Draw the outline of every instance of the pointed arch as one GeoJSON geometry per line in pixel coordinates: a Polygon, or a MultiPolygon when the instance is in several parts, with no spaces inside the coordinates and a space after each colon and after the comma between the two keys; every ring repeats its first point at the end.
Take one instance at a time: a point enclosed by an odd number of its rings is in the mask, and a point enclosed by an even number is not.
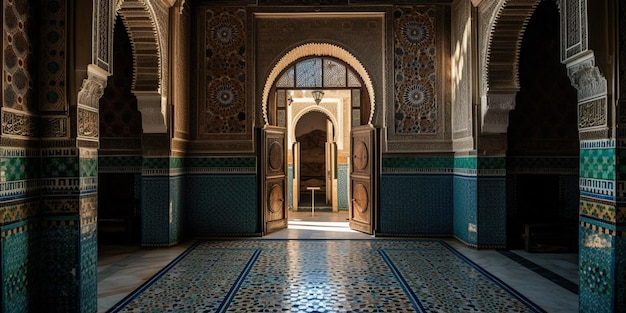
{"type": "Polygon", "coordinates": [[[161,48],[157,31],[154,14],[151,10],[146,0],[117,0],[116,7],[116,11],[120,16],[129,34],[133,52],[134,72],[133,70],[132,90],[143,92],[159,92],[161,85],[161,48]]]}
{"type": "Polygon", "coordinates": [[[364,67],[356,57],[346,50],[338,46],[326,43],[306,43],[291,50],[278,61],[268,76],[263,90],[262,99],[262,111],[264,123],[268,126],[269,122],[267,108],[270,91],[275,82],[282,71],[299,59],[309,56],[330,56],[341,60],[350,66],[360,76],[363,81],[370,98],[371,108],[368,123],[371,124],[375,109],[375,97],[373,85],[368,73],[364,67]]]}
{"type": "Polygon", "coordinates": [[[152,0],[116,0],[116,12],[120,16],[129,35],[133,52],[133,70],[132,91],[137,97],[138,107],[142,114],[142,125],[144,133],[163,133],[168,131],[167,119],[168,76],[169,8],[176,2],[172,0],[162,1],[152,0]]]}
{"type": "Polygon", "coordinates": [[[508,126],[508,113],[515,108],[515,96],[520,87],[519,82],[519,56],[523,34],[532,15],[540,0],[503,0],[497,8],[493,19],[490,23],[490,28],[484,60],[481,97],[482,107],[482,133],[505,133],[508,126]]]}

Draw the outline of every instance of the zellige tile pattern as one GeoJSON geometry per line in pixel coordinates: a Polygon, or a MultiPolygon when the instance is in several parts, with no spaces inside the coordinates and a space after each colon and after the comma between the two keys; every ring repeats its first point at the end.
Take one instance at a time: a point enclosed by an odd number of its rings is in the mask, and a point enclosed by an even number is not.
{"type": "Polygon", "coordinates": [[[467,310],[478,312],[502,311],[511,312],[546,312],[460,254],[442,240],[281,240],[255,239],[250,240],[228,240],[199,242],[166,271],[131,295],[112,312],[180,311],[237,312],[287,311],[294,312],[450,312],[467,310]]]}

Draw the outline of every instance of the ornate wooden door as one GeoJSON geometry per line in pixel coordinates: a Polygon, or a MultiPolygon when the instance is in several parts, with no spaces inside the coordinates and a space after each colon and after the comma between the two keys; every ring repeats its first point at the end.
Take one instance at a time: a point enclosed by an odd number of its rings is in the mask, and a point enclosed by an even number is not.
{"type": "Polygon", "coordinates": [[[377,180],[378,164],[379,160],[378,155],[378,140],[377,130],[369,125],[363,125],[361,126],[353,127],[351,132],[350,191],[349,220],[350,228],[364,233],[373,234],[376,229],[377,207],[377,180]]]}
{"type": "Polygon", "coordinates": [[[265,234],[273,232],[287,227],[288,215],[287,200],[287,161],[286,138],[286,128],[274,126],[265,126],[261,131],[261,142],[260,155],[262,174],[261,198],[263,233],[265,234]]]}

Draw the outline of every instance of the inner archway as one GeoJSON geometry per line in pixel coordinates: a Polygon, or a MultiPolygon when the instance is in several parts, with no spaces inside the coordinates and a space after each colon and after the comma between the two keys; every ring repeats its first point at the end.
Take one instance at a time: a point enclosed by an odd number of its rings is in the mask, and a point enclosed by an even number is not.
{"type": "Polygon", "coordinates": [[[295,143],[299,145],[299,156],[294,158],[292,167],[299,167],[299,180],[292,182],[298,185],[299,193],[297,207],[294,202],[293,207],[299,210],[313,210],[312,204],[314,203],[318,210],[328,211],[331,207],[326,200],[329,193],[332,193],[332,185],[329,185],[326,179],[326,172],[330,170],[327,162],[327,143],[333,143],[333,134],[328,132],[328,124],[332,125],[327,115],[317,111],[310,111],[302,116],[298,121],[294,128],[295,143]],[[311,187],[319,187],[316,193],[309,191],[311,187]]]}
{"type": "MultiPolygon", "coordinates": [[[[355,127],[363,127],[372,129],[371,122],[373,106],[371,101],[372,97],[366,83],[356,70],[342,60],[331,56],[314,56],[303,57],[285,65],[273,81],[263,110],[267,128],[275,132],[283,129],[290,141],[286,142],[289,175],[286,175],[288,209],[282,218],[286,220],[290,212],[297,213],[302,210],[310,210],[310,217],[315,215],[315,203],[319,203],[318,210],[328,211],[339,214],[343,213],[343,221],[352,223],[351,215],[353,211],[349,200],[351,192],[352,175],[350,170],[351,130],[355,127]]],[[[375,167],[360,169],[363,182],[358,182],[365,205],[358,213],[366,227],[358,230],[368,233],[373,233],[374,202],[364,201],[376,197],[369,194],[373,189],[369,182],[372,175],[369,171],[375,167]],[[371,187],[366,189],[364,183],[371,187]]],[[[272,211],[268,205],[263,217],[277,218],[277,205],[272,211]]],[[[369,156],[373,164],[378,161],[369,156]]],[[[278,224],[275,219],[270,226],[278,224]]],[[[374,142],[366,140],[369,146],[374,142]]],[[[368,151],[377,151],[376,147],[368,151]]]]}

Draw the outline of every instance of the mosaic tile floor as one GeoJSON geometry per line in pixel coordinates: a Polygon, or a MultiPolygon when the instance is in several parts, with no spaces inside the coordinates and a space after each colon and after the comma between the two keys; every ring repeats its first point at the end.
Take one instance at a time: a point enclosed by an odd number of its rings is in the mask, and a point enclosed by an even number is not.
{"type": "Polygon", "coordinates": [[[262,240],[199,241],[195,243],[168,266],[138,289],[116,305],[108,312],[547,312],[464,256],[444,241],[436,240],[262,240]]]}

